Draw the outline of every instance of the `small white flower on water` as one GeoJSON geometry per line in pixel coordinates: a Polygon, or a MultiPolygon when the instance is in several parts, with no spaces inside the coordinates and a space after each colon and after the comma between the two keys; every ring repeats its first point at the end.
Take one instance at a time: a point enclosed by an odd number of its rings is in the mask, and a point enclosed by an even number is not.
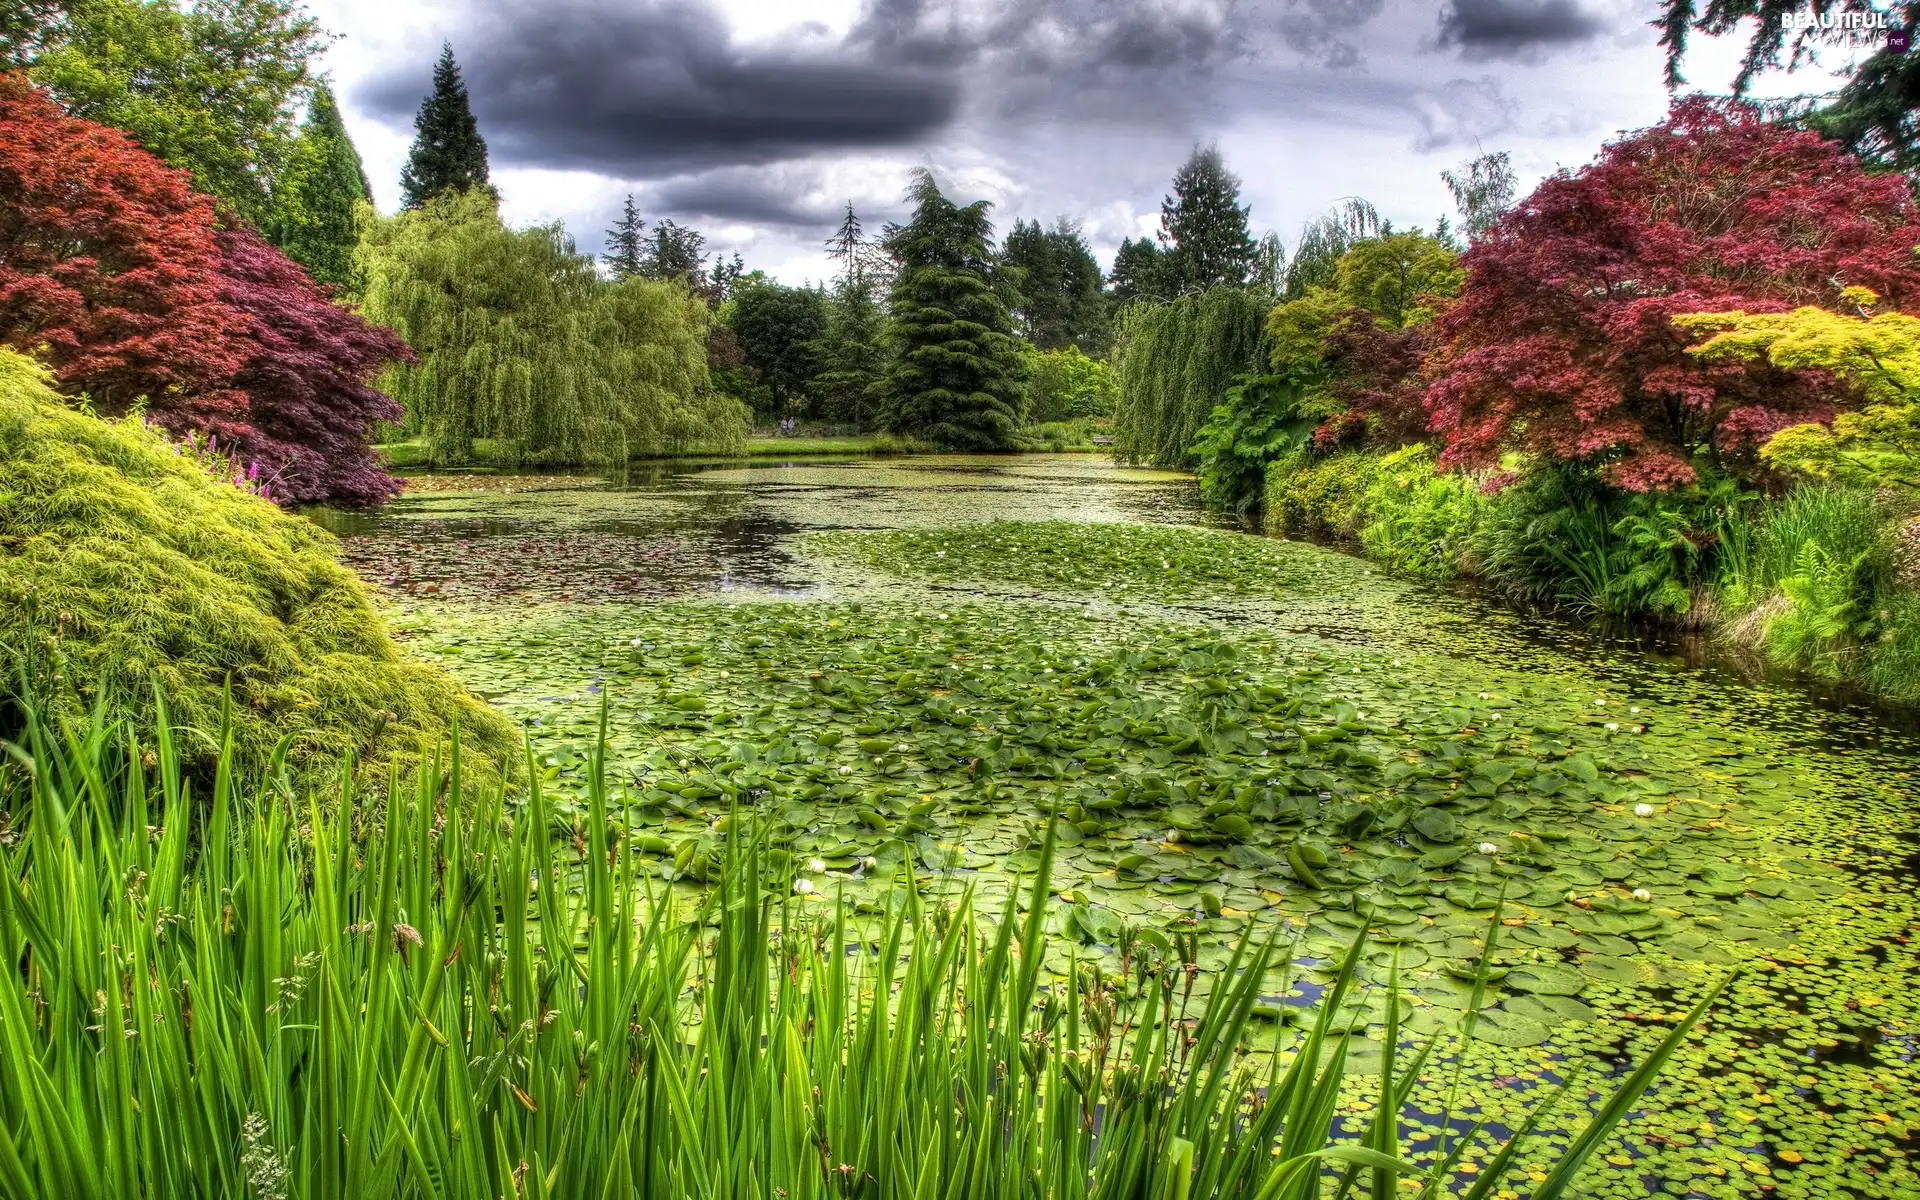
{"type": "Polygon", "coordinates": [[[1635,804],[1634,813],[1637,817],[1647,817],[1653,815],[1654,811],[1654,807],[1650,804],[1644,803],[1635,804]]]}
{"type": "Polygon", "coordinates": [[[1478,698],[1485,700],[1491,698],[1491,693],[1486,691],[1482,691],[1478,694],[1478,698]]]}
{"type": "Polygon", "coordinates": [[[805,879],[800,879],[795,881],[793,889],[796,893],[804,895],[812,893],[815,890],[812,881],[805,879]]]}
{"type": "Polygon", "coordinates": [[[946,551],[942,550],[936,552],[935,557],[944,558],[946,555],[946,551]]]}
{"type": "Polygon", "coordinates": [[[1648,889],[1642,888],[1635,888],[1631,894],[1633,899],[1637,901],[1646,902],[1652,900],[1652,894],[1648,889]]]}
{"type": "Polygon", "coordinates": [[[852,774],[852,767],[844,765],[839,768],[839,773],[844,776],[852,774]]]}
{"type": "Polygon", "coordinates": [[[1596,698],[1594,702],[1596,707],[1604,706],[1606,702],[1603,698],[1596,698]]]}
{"type": "Polygon", "coordinates": [[[1500,712],[1494,712],[1490,714],[1490,720],[1499,720],[1502,715],[1500,712]]]}
{"type": "Polygon", "coordinates": [[[1629,713],[1637,714],[1642,710],[1637,706],[1630,706],[1629,713]]]}
{"type": "Polygon", "coordinates": [[[1397,659],[1393,659],[1391,665],[1398,667],[1402,665],[1401,660],[1397,659]]]}
{"type": "Polygon", "coordinates": [[[641,647],[644,643],[642,637],[636,637],[631,640],[630,645],[635,648],[641,647]]]}
{"type": "Polygon", "coordinates": [[[1498,848],[1494,843],[1488,842],[1481,842],[1478,847],[1479,854],[1488,855],[1492,855],[1496,853],[1498,848]]]}
{"type": "Polygon", "coordinates": [[[1637,734],[1644,733],[1646,728],[1642,725],[1634,725],[1631,731],[1637,734]]]}
{"type": "Polygon", "coordinates": [[[1605,728],[1610,731],[1617,731],[1620,727],[1618,723],[1611,722],[1606,723],[1605,728]]]}
{"type": "Polygon", "coordinates": [[[905,752],[910,750],[910,744],[903,742],[896,744],[895,749],[898,752],[905,752]]]}
{"type": "Polygon", "coordinates": [[[681,759],[678,764],[680,769],[684,770],[689,768],[690,764],[688,759],[681,759]]]}
{"type": "Polygon", "coordinates": [[[817,873],[823,873],[826,869],[826,864],[824,859],[819,857],[814,857],[809,860],[807,864],[807,868],[810,872],[817,873]]]}

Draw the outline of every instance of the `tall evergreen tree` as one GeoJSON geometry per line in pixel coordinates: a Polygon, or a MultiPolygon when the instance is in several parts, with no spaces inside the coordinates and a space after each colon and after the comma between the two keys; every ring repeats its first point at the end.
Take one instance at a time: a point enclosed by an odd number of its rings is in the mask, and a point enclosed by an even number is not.
{"type": "Polygon", "coordinates": [[[1138,301],[1164,299],[1165,254],[1153,240],[1143,236],[1137,239],[1123,240],[1116,254],[1114,266],[1109,278],[1109,294],[1114,304],[1123,307],[1138,301]]]}
{"type": "Polygon", "coordinates": [[[421,208],[431,199],[451,189],[464,193],[475,188],[491,191],[486,143],[478,131],[465,84],[449,43],[445,44],[434,71],[432,92],[421,102],[416,118],[416,135],[402,177],[403,205],[411,210],[421,208]]]}
{"type": "Polygon", "coordinates": [[[878,301],[878,288],[871,278],[857,276],[852,280],[842,277],[830,297],[826,328],[815,350],[820,370],[806,385],[813,409],[824,417],[863,428],[869,426],[883,399],[887,376],[887,353],[884,345],[885,315],[878,301]]]}
{"type": "Polygon", "coordinates": [[[316,87],[298,140],[288,166],[275,186],[275,219],[268,228],[274,242],[319,281],[349,287],[353,277],[353,257],[360,235],[360,207],[373,199],[363,163],[347,131],[330,88],[324,82],[316,87]]]}
{"type": "Polygon", "coordinates": [[[694,229],[679,225],[668,217],[656,222],[652,236],[644,241],[642,272],[646,277],[658,281],[683,280],[691,289],[700,290],[705,286],[705,236],[694,229]]]}
{"type": "Polygon", "coordinates": [[[1025,367],[1007,307],[994,279],[988,201],[959,206],[943,195],[931,171],[917,169],[908,196],[916,205],[911,222],[891,230],[886,244],[898,268],[891,291],[887,338],[894,353],[885,388],[881,424],[891,432],[925,438],[948,448],[983,450],[1010,449],[1025,403],[1025,367]]]}
{"type": "Polygon", "coordinates": [[[1023,334],[1040,349],[1060,349],[1073,344],[1098,355],[1111,340],[1108,299],[1103,292],[1101,270],[1077,225],[1063,217],[1048,231],[1035,222],[1017,221],[1007,236],[1002,251],[1002,262],[1019,271],[1015,309],[1023,334]]]}
{"type": "Polygon", "coordinates": [[[1164,287],[1169,296],[1201,291],[1217,286],[1245,284],[1256,262],[1258,247],[1248,232],[1248,207],[1238,204],[1240,179],[1228,171],[1216,146],[1198,147],[1173,178],[1173,194],[1163,198],[1160,241],[1166,254],[1164,287]]]}
{"type": "Polygon", "coordinates": [[[639,215],[633,196],[630,192],[625,199],[622,215],[607,233],[604,260],[615,279],[622,280],[643,274],[645,261],[645,222],[639,215]]]}

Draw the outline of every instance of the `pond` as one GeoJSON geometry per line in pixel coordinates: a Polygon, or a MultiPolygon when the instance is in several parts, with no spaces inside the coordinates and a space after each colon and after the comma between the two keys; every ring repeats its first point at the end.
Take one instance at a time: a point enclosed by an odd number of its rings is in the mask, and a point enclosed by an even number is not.
{"type": "MultiPolygon", "coordinates": [[[[1414,1094],[1417,1109],[1503,1125],[1564,1080],[1568,1112],[1606,1091],[1711,985],[1735,975],[1718,1007],[1587,1182],[1593,1196],[1920,1196],[1920,1005],[1916,881],[1920,876],[1920,745],[1909,722],[1788,679],[1752,677],[1685,648],[1615,638],[1458,591],[1397,581],[1336,550],[1213,528],[1189,478],[1077,456],[665,464],[613,481],[558,477],[432,479],[378,514],[325,514],[355,568],[384,590],[403,635],[529,727],[548,784],[564,795],[578,786],[603,703],[609,711],[612,773],[641,853],[664,878],[697,883],[732,810],[752,807],[802,863],[807,902],[882,906],[905,878],[936,899],[970,886],[997,911],[1050,824],[1061,845],[1053,970],[1110,957],[1127,928],[1148,939],[1192,936],[1202,962],[1220,961],[1245,931],[1279,929],[1294,942],[1295,977],[1274,983],[1269,1029],[1282,1030],[1316,1000],[1328,966],[1361,928],[1373,930],[1368,995],[1341,1019],[1356,1030],[1381,1024],[1396,969],[1407,1036],[1442,1039],[1414,1094]],[[1487,933],[1494,933],[1492,1006],[1459,1039],[1487,933]]],[[[1406,1129],[1414,1153],[1445,1135],[1439,1118],[1406,1129]]]]}

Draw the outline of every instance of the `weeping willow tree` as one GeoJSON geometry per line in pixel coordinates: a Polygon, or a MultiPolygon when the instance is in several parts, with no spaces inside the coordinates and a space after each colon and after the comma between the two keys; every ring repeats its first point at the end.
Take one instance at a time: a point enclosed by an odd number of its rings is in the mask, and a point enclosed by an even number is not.
{"type": "Polygon", "coordinates": [[[1222,287],[1164,303],[1137,303],[1122,311],[1115,360],[1120,399],[1115,416],[1115,450],[1124,461],[1164,467],[1190,466],[1197,434],[1236,376],[1261,369],[1263,323],[1268,305],[1253,289],[1222,287]]]}
{"type": "Polygon", "coordinates": [[[511,230],[499,220],[493,198],[478,190],[442,195],[416,211],[371,221],[358,257],[366,282],[365,315],[398,329],[416,350],[417,362],[394,368],[382,385],[405,407],[404,433],[425,439],[434,463],[470,462],[476,439],[492,439],[502,462],[605,463],[695,447],[736,450],[746,436],[747,414],[739,402],[712,392],[706,366],[707,309],[681,285],[634,278],[612,283],[602,278],[557,225],[511,230]]]}

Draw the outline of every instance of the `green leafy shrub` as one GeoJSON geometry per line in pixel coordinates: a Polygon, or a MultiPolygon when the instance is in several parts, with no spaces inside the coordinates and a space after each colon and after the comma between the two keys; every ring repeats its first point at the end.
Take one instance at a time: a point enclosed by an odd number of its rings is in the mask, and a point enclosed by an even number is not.
{"type": "MultiPolygon", "coordinates": [[[[360,581],[336,560],[334,539],[312,523],[214,478],[136,418],[112,423],[63,405],[37,366],[11,351],[0,351],[0,689],[26,682],[61,708],[105,703],[111,710],[147,711],[154,685],[166,691],[181,722],[209,732],[219,727],[225,689],[231,685],[237,744],[244,762],[264,762],[285,734],[295,763],[335,759],[345,750],[380,757],[440,740],[457,722],[471,745],[512,762],[516,736],[509,725],[436,668],[409,661],[394,642],[360,581]]],[[[0,716],[0,736],[13,738],[12,719],[0,716]]]]}
{"type": "Polygon", "coordinates": [[[1366,554],[1396,573],[1429,579],[1448,579],[1460,573],[1473,533],[1488,503],[1473,479],[1457,473],[1435,474],[1435,452],[1421,444],[1400,449],[1384,457],[1364,496],[1365,516],[1360,535],[1366,554]]]}
{"type": "Polygon", "coordinates": [[[1887,517],[1869,490],[1825,485],[1799,487],[1769,509],[1756,541],[1752,565],[1746,578],[1728,586],[1729,606],[1739,614],[1732,626],[1736,640],[1759,646],[1771,660],[1837,678],[1860,674],[1870,643],[1877,640],[1895,582],[1894,544],[1887,517]]]}
{"type": "Polygon", "coordinates": [[[1299,414],[1298,405],[1304,389],[1284,378],[1272,375],[1242,376],[1225,393],[1224,401],[1213,409],[1206,424],[1200,430],[1193,451],[1202,495],[1209,507],[1244,514],[1262,502],[1267,465],[1306,446],[1317,421],[1299,414]]]}
{"type": "Polygon", "coordinates": [[[1885,607],[1878,639],[1870,649],[1867,667],[1867,681],[1877,693],[1895,701],[1909,703],[1920,701],[1920,592],[1906,590],[1896,595],[1885,607]]]}
{"type": "Polygon", "coordinates": [[[1073,345],[1058,350],[1029,350],[1029,395],[1028,418],[1035,423],[1044,424],[1111,416],[1118,402],[1118,386],[1113,368],[1106,362],[1091,358],[1073,345]]]}
{"type": "Polygon", "coordinates": [[[1380,470],[1380,456],[1354,449],[1312,461],[1304,450],[1274,461],[1266,470],[1263,506],[1268,532],[1323,532],[1358,537],[1364,521],[1366,496],[1380,470]]]}
{"type": "Polygon", "coordinates": [[[1496,496],[1472,537],[1482,573],[1503,590],[1522,598],[1610,616],[1656,616],[1672,620],[1689,619],[1713,585],[1747,563],[1751,539],[1746,511],[1751,499],[1730,480],[1717,479],[1665,492],[1628,492],[1609,485],[1587,470],[1556,465],[1538,468],[1496,496]]]}

